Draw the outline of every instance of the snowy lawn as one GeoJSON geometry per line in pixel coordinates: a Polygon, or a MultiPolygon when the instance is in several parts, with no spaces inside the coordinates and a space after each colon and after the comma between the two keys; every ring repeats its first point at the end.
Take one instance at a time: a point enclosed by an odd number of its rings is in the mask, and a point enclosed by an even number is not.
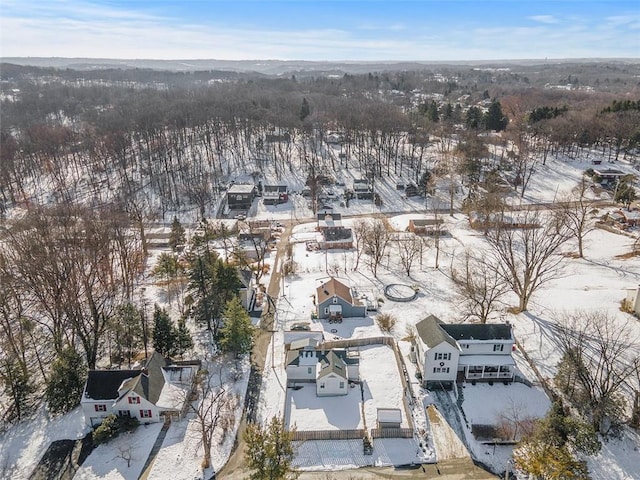
{"type": "Polygon", "coordinates": [[[542,389],[527,386],[521,383],[514,383],[507,385],[500,383],[489,385],[484,383],[473,385],[466,382],[463,386],[463,397],[462,408],[469,424],[496,425],[501,421],[502,415],[512,416],[517,413],[520,418],[528,417],[537,418],[544,417],[550,406],[550,401],[542,389]]]}
{"type": "Polygon", "coordinates": [[[298,390],[288,389],[288,396],[290,403],[290,410],[288,426],[295,427],[298,431],[315,430],[337,430],[358,429],[365,428],[360,411],[361,399],[361,393],[359,388],[350,388],[347,395],[321,397],[316,396],[316,383],[308,383],[298,390]]]}
{"type": "Polygon", "coordinates": [[[64,439],[76,440],[84,437],[91,429],[86,425],[84,415],[79,407],[58,418],[49,418],[44,408],[40,408],[34,416],[28,421],[23,422],[10,428],[0,436],[0,474],[15,480],[28,479],[51,442],[64,439]]]}
{"type": "Polygon", "coordinates": [[[96,479],[107,480],[136,480],[139,476],[162,426],[162,422],[148,425],[141,425],[131,432],[123,434],[107,443],[99,446],[92,452],[74,476],[74,480],[92,480],[96,479]],[[130,455],[131,461],[129,465],[123,457],[130,455]]]}
{"type": "Polygon", "coordinates": [[[308,471],[330,471],[343,470],[371,466],[397,466],[425,462],[426,460],[415,440],[411,439],[374,439],[373,455],[369,456],[363,454],[363,440],[334,440],[330,441],[324,440],[296,442],[296,456],[292,465],[298,469],[308,471]]]}

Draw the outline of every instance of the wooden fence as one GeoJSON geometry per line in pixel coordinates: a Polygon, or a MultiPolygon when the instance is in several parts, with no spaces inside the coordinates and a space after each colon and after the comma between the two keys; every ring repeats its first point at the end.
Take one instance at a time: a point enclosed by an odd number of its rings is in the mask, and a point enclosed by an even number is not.
{"type": "Polygon", "coordinates": [[[413,438],[414,434],[414,430],[411,428],[375,428],[371,430],[371,437],[375,439],[376,438],[413,438]]]}
{"type": "Polygon", "coordinates": [[[363,439],[365,434],[365,429],[357,429],[355,430],[328,430],[306,431],[296,431],[292,432],[293,439],[294,441],[315,440],[334,440],[363,439]]]}
{"type": "Polygon", "coordinates": [[[364,346],[378,344],[390,345],[394,345],[395,341],[393,337],[380,336],[382,337],[360,338],[349,339],[324,342],[317,348],[331,349],[338,348],[346,348],[364,346]]]}

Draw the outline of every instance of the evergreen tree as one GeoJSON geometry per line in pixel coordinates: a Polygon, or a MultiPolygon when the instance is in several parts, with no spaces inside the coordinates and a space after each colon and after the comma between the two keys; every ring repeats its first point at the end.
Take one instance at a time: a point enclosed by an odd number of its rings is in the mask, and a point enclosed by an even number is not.
{"type": "Polygon", "coordinates": [[[467,110],[465,121],[465,125],[467,129],[477,129],[481,128],[483,118],[481,110],[478,107],[472,106],[467,110]]]}
{"type": "Polygon", "coordinates": [[[10,418],[20,420],[28,413],[32,405],[31,398],[35,390],[29,370],[24,363],[20,361],[18,357],[8,354],[0,359],[0,383],[4,386],[5,392],[11,403],[12,411],[10,418]]]}
{"type": "Polygon", "coordinates": [[[433,185],[432,186],[433,181],[432,174],[430,170],[426,169],[423,173],[420,178],[419,185],[421,193],[426,196],[431,189],[433,185]]]}
{"type": "Polygon", "coordinates": [[[502,111],[500,102],[496,100],[493,100],[488,110],[484,116],[484,125],[487,130],[501,131],[505,129],[508,123],[508,119],[504,115],[502,111]]]}
{"type": "Polygon", "coordinates": [[[435,101],[433,100],[432,100],[429,105],[427,109],[426,116],[431,122],[437,123],[439,120],[439,114],[438,107],[435,101]]]}
{"type": "Polygon", "coordinates": [[[152,339],[155,350],[163,356],[171,356],[174,352],[176,341],[176,330],[173,326],[166,309],[162,309],[156,304],[154,312],[154,326],[152,339]]]}
{"type": "Polygon", "coordinates": [[[176,216],[174,216],[172,224],[171,231],[168,244],[173,251],[177,251],[178,245],[183,245],[186,241],[185,230],[176,216]]]}
{"type": "Polygon", "coordinates": [[[442,119],[445,121],[449,122],[453,120],[454,112],[453,107],[451,103],[447,103],[444,107],[442,115],[442,119]]]}
{"type": "Polygon", "coordinates": [[[283,480],[296,479],[298,475],[292,465],[293,458],[295,454],[292,433],[285,428],[284,421],[274,416],[265,427],[255,423],[248,424],[244,434],[244,438],[246,443],[245,458],[247,465],[252,472],[249,476],[249,480],[283,480]]]}
{"type": "Polygon", "coordinates": [[[308,103],[306,98],[303,98],[302,104],[300,110],[299,116],[301,121],[304,121],[310,114],[310,107],[308,103]]]}
{"type": "Polygon", "coordinates": [[[119,363],[126,359],[130,367],[132,359],[136,352],[142,345],[142,326],[139,320],[141,314],[133,304],[128,303],[119,306],[116,310],[115,314],[109,320],[107,327],[113,341],[112,361],[119,363]]]}
{"type": "Polygon", "coordinates": [[[175,350],[178,355],[183,355],[185,351],[193,347],[193,342],[191,334],[186,327],[185,321],[182,318],[178,323],[178,327],[176,330],[175,335],[176,339],[175,350]]]}
{"type": "Polygon", "coordinates": [[[238,297],[235,297],[227,303],[224,313],[224,325],[220,330],[220,345],[223,351],[232,353],[236,356],[247,353],[251,350],[254,330],[248,314],[243,307],[238,297]]]}
{"type": "Polygon", "coordinates": [[[630,184],[626,178],[620,180],[618,185],[615,191],[615,196],[614,200],[625,205],[628,210],[631,205],[635,200],[637,196],[634,186],[630,184]]]}
{"type": "Polygon", "coordinates": [[[56,360],[52,363],[49,377],[47,381],[45,397],[48,403],[49,409],[53,414],[64,413],[69,411],[79,404],[83,391],[87,370],[82,357],[78,352],[70,346],[64,349],[56,360]]]}
{"type": "Polygon", "coordinates": [[[226,263],[213,251],[206,250],[202,252],[196,252],[190,256],[188,271],[189,283],[188,287],[193,299],[192,314],[196,321],[207,324],[208,329],[212,330],[214,336],[218,336],[218,321],[228,301],[237,295],[241,285],[236,267],[226,263]]]}
{"type": "Polygon", "coordinates": [[[218,259],[218,255],[214,252],[207,249],[201,252],[196,252],[189,256],[188,274],[189,282],[188,288],[193,300],[192,314],[196,321],[202,323],[206,324],[208,329],[212,330],[215,313],[216,296],[217,296],[216,282],[218,259]]]}

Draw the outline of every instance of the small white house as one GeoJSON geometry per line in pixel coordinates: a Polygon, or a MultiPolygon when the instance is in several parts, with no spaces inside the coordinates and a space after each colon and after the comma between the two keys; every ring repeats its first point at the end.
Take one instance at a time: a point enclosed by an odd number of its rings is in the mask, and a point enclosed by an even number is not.
{"type": "Polygon", "coordinates": [[[316,392],[317,396],[328,396],[347,395],[349,391],[348,373],[346,363],[331,350],[319,364],[317,371],[316,386],[316,392]]]}

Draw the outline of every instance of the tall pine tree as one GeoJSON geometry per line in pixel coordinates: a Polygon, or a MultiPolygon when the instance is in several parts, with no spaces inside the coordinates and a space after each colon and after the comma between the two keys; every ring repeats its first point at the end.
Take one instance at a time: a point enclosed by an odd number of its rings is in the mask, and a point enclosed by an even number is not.
{"type": "Polygon", "coordinates": [[[83,391],[86,378],[87,370],[82,357],[73,347],[69,346],[64,349],[56,360],[51,364],[51,371],[47,382],[45,395],[48,403],[49,409],[53,414],[64,413],[69,411],[79,404],[83,391]]]}
{"type": "Polygon", "coordinates": [[[220,346],[224,352],[232,353],[236,356],[250,352],[252,346],[254,329],[249,316],[243,307],[238,297],[235,297],[228,302],[224,314],[224,324],[220,331],[220,346]]]}
{"type": "Polygon", "coordinates": [[[173,326],[166,309],[162,309],[157,305],[155,306],[154,315],[153,344],[156,351],[164,356],[171,356],[174,352],[176,341],[176,330],[173,326]]]}

